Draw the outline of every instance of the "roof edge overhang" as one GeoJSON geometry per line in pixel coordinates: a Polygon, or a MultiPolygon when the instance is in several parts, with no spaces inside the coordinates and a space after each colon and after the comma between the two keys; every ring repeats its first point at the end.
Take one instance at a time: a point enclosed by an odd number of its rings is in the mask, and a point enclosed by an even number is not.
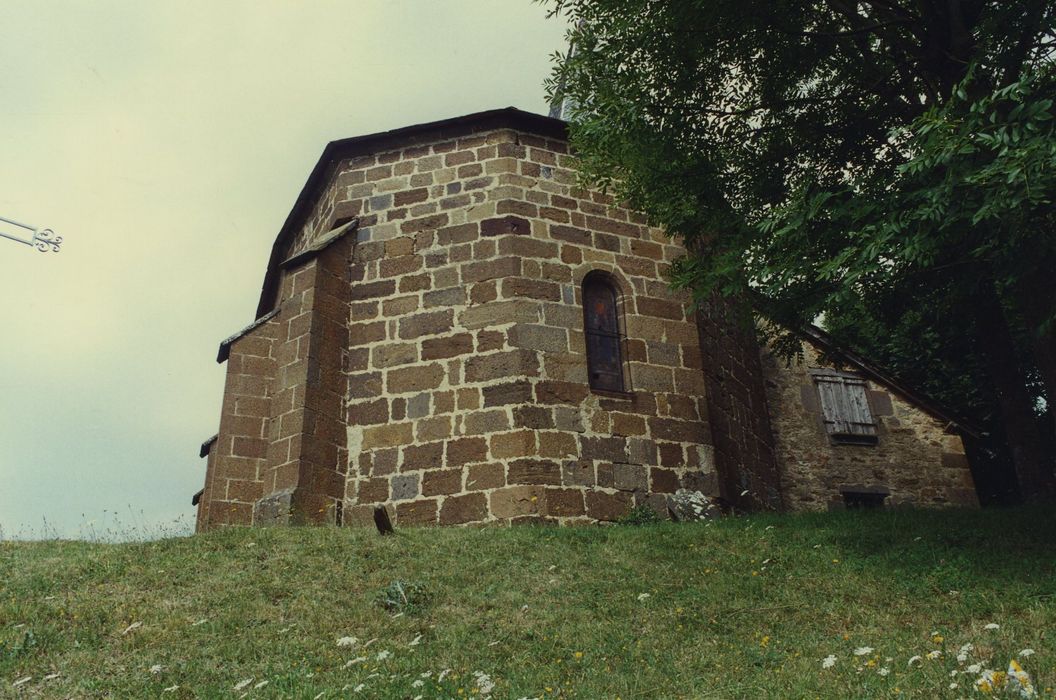
{"type": "Polygon", "coordinates": [[[283,250],[307,216],[337,164],[342,159],[364,154],[380,148],[395,146],[394,142],[437,131],[479,131],[494,128],[512,128],[554,138],[567,138],[567,123],[559,119],[524,111],[513,107],[507,107],[409,126],[387,131],[333,141],[327,144],[294,203],[273,244],[256,313],[258,319],[271,311],[282,263],[283,250]]]}
{"type": "Polygon", "coordinates": [[[971,422],[955,415],[954,412],[936,400],[906,385],[891,374],[871,361],[849,349],[841,346],[826,332],[817,326],[812,324],[797,329],[797,335],[820,349],[831,358],[848,364],[876,382],[893,390],[929,414],[946,422],[947,426],[978,439],[985,431],[971,422]]]}

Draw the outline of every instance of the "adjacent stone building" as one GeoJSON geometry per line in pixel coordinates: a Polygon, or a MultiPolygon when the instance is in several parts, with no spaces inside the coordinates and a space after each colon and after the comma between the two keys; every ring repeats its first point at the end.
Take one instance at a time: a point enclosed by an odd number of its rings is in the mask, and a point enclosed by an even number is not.
{"type": "MultiPolygon", "coordinates": [[[[873,428],[858,444],[840,444],[842,421],[828,422],[810,401],[812,354],[804,366],[785,368],[760,353],[750,324],[720,302],[698,311],[668,287],[665,273],[684,249],[608,195],[577,186],[563,122],[509,108],[329,143],[274,243],[255,323],[222,343],[218,359],[229,364],[219,430],[201,449],[207,459],[205,487],[196,497],[199,530],[226,524],[366,523],[377,505],[385,506],[398,525],[534,521],[568,523],[614,520],[638,503],[666,512],[667,496],[682,488],[701,492],[743,509],[898,503],[974,503],[970,474],[951,420],[873,375],[867,378],[873,428]]],[[[843,405],[829,393],[829,413],[843,405]]],[[[856,413],[854,426],[871,419],[856,413]]]]}

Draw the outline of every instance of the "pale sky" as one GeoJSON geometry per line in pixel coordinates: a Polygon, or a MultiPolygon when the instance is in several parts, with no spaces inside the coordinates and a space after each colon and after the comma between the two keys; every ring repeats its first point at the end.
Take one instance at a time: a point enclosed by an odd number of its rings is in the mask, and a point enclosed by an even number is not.
{"type": "Polygon", "coordinates": [[[279,2],[212,0],[152,2],[8,0],[0,5],[0,216],[56,231],[65,241],[59,254],[45,254],[0,237],[0,537],[87,536],[109,530],[132,536],[189,529],[193,523],[192,494],[203,485],[205,464],[197,449],[218,427],[225,366],[214,362],[219,341],[252,321],[271,244],[327,141],[505,106],[546,113],[543,86],[553,52],[564,48],[564,25],[531,0],[365,0],[279,2]]]}

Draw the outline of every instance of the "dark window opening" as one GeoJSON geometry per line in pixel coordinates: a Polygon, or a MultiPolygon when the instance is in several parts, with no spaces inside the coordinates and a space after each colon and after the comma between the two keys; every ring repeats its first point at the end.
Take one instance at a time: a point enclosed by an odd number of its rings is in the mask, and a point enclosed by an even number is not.
{"type": "Polygon", "coordinates": [[[882,509],[888,494],[879,492],[860,492],[846,491],[842,493],[846,509],[882,509]]]}
{"type": "Polygon", "coordinates": [[[623,373],[622,339],[620,334],[616,290],[610,281],[601,275],[588,275],[583,284],[584,325],[588,366],[589,383],[592,389],[617,392],[625,392],[623,373]]]}

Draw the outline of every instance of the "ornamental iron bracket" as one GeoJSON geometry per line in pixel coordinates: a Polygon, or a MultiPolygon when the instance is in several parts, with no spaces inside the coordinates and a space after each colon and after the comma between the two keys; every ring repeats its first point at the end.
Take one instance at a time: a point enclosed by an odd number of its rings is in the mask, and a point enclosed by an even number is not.
{"type": "Polygon", "coordinates": [[[52,230],[47,228],[39,228],[25,224],[0,216],[0,236],[21,243],[35,247],[39,252],[59,252],[63,240],[62,236],[56,236],[52,230]]]}

